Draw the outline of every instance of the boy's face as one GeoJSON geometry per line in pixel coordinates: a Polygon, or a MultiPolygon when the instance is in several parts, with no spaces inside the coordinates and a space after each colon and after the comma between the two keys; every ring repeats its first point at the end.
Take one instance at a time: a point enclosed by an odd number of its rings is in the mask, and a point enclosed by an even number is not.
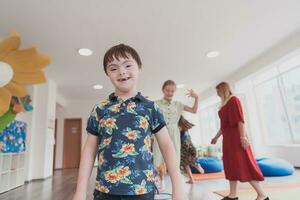
{"type": "Polygon", "coordinates": [[[115,59],[111,62],[109,62],[106,68],[107,70],[107,75],[110,79],[116,90],[116,92],[127,93],[132,92],[136,87],[138,76],[140,70],[138,65],[136,61],[129,55],[128,54],[128,58],[119,58],[119,60],[115,59]]]}

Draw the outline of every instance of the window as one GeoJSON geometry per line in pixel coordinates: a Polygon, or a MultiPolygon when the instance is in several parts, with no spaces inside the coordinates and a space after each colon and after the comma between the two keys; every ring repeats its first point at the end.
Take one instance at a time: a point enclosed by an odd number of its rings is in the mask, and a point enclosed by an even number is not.
{"type": "Polygon", "coordinates": [[[284,101],[286,105],[287,113],[291,128],[292,136],[292,140],[295,142],[300,143],[300,66],[297,67],[297,68],[283,74],[281,78],[283,91],[284,101]]]}
{"type": "Polygon", "coordinates": [[[211,139],[214,137],[217,132],[219,128],[219,119],[218,117],[219,103],[217,103],[212,105],[211,105],[200,110],[200,121],[201,133],[203,140],[202,144],[203,143],[206,144],[210,144],[211,139]]]}
{"type": "Polygon", "coordinates": [[[262,123],[264,135],[266,136],[266,142],[270,144],[293,144],[300,143],[300,71],[300,55],[297,55],[281,64],[274,67],[265,73],[257,76],[254,80],[255,91],[259,109],[260,118],[262,123]]]}
{"type": "Polygon", "coordinates": [[[284,107],[281,96],[278,81],[276,77],[272,79],[262,83],[256,87],[256,92],[259,109],[259,113],[262,121],[263,129],[267,143],[279,144],[280,143],[291,143],[291,134],[290,132],[286,114],[284,110],[284,107]]]}

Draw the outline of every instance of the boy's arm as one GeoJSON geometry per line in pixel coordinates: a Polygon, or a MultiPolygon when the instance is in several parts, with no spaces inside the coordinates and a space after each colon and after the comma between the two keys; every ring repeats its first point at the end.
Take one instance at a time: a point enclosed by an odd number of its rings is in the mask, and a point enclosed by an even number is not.
{"type": "Polygon", "coordinates": [[[173,195],[172,199],[175,200],[180,200],[187,199],[183,197],[182,185],[182,181],[179,168],[179,162],[176,158],[176,154],[175,149],[169,135],[166,126],[159,131],[155,134],[156,138],[162,154],[167,166],[168,171],[170,175],[172,183],[172,191],[173,195]]]}
{"type": "Polygon", "coordinates": [[[85,143],[84,148],[82,152],[79,169],[79,172],[77,181],[77,185],[75,194],[73,198],[73,200],[86,200],[86,196],[87,192],[88,182],[90,175],[91,175],[95,160],[97,153],[98,137],[94,135],[90,134],[88,134],[87,139],[85,143]]]}

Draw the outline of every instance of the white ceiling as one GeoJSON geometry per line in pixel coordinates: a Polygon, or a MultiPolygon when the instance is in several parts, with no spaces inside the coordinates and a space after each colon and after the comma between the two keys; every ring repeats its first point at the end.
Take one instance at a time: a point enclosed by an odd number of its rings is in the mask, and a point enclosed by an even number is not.
{"type": "Polygon", "coordinates": [[[102,98],[113,90],[102,69],[102,61],[105,51],[114,44],[125,43],[131,45],[140,53],[144,67],[140,79],[140,90],[146,95],[155,98],[161,95],[160,88],[164,80],[172,79],[179,83],[184,83],[188,88],[193,87],[199,92],[203,91],[217,82],[243,66],[277,44],[286,39],[300,29],[300,0],[191,0],[126,0],[28,0],[24,1],[16,0],[0,0],[0,37],[4,37],[14,30],[20,33],[23,47],[38,46],[41,52],[52,56],[53,62],[46,70],[48,77],[57,83],[59,93],[68,99],[94,99],[102,98]],[[80,57],[76,51],[81,47],[89,47],[95,52],[91,57],[80,57]],[[205,53],[211,50],[219,50],[222,54],[216,59],[207,59],[205,53]],[[92,90],[92,85],[97,83],[105,86],[103,90],[92,90]]]}

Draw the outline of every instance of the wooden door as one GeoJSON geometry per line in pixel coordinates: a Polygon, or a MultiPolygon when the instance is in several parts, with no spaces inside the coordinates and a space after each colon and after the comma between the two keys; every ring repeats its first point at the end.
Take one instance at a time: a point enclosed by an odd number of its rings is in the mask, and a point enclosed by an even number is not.
{"type": "Polygon", "coordinates": [[[63,168],[79,168],[80,159],[81,151],[81,135],[82,137],[81,126],[82,120],[80,119],[65,119],[64,122],[64,137],[63,158],[63,168]]]}

